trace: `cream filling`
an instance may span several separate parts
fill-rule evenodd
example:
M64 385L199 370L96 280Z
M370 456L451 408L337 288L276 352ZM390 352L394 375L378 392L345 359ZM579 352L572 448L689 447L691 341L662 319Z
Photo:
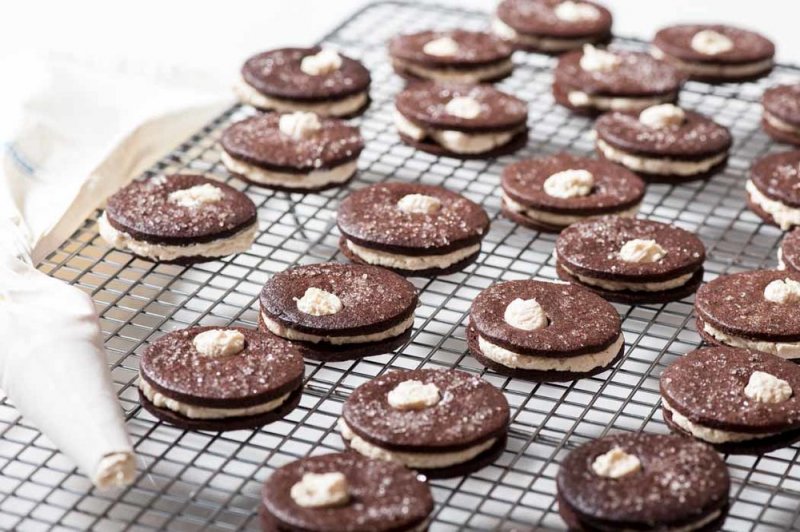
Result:
M371 444L354 433L341 417L337 423L343 439L348 440L350 447L361 454L370 458L399 463L414 469L442 468L467 462L493 446L497 439L494 438L482 443L459 451L435 453L425 453L393 451Z
M426 270L432 268L444 269L472 255L480 250L480 244L476 244L447 253L438 255L408 256L367 248L356 244L346 238L346 245L352 252L368 264L411 271Z
M672 421L679 427L699 439L714 444L745 441L763 438L775 435L777 433L745 433L722 430L708 427L692 422L686 417L675 410L667 401L662 398L662 404L665 409L671 413Z
M727 156L727 151L705 159L694 161L683 161L666 158L662 159L637 156L613 147L598 137L596 141L597 146L606 158L622 165L632 170L651 174L668 175L689 176L706 172L724 160Z
M661 96L653 97L623 97L593 96L581 91L573 90L566 95L568 100L574 107L590 107L602 110L631 111L640 111L652 106L664 103L669 103L675 100L675 95L672 93Z
M573 272L561 262L560 265L568 274L578 279L581 283L602 288L606 290L615 291L656 292L676 288L684 285L694 276L695 272L688 273L675 278L664 281L656 282L645 282L615 281L590 277Z
M787 266L784 260L782 248L777 249L777 255L778 265L777 269L780 270L786 270Z
M399 111L395 110L394 115L395 124L399 132L415 140L420 140L429 137L451 152L463 154L474 154L483 153L508 143L519 130L518 128L505 132L472 134L451 130L429 130L415 124L402 115Z
M703 330L715 339L724 344L734 347L746 348L752 350L769 353L790 360L800 358L800 342L776 342L753 340L727 334L704 321L703 324Z
M521 34L495 16L492 22L492 29L495 34L504 39L520 44L548 52L557 52L578 49L584 44L596 42L596 38L589 37L579 38L565 38L543 37L527 34Z
M136 463L134 454L131 452L117 452L106 455L102 458L98 464L92 479L93 484L102 489L127 486L132 482L136 474Z
M156 390L140 376L139 387L146 398L159 408L165 408L192 419L220 419L243 416L249 416L269 412L276 409L286 401L290 394L286 394L262 404L243 408L213 408L188 404L165 396Z
M586 372L596 368L608 366L614 359L624 344L624 338L622 333L613 344L599 352L562 358L537 356L517 353L492 343L478 334L478 342L480 350L486 358L510 368L516 368L529 370L550 371Z
M775 128L782 131L797 135L800 135L800 127L794 125L786 122L780 119L774 115L766 111L765 110L763 115L766 122Z
M772 59L769 59L753 62L735 65L712 64L692 62L686 62L670 55L669 61L675 63L678 67L691 75L710 76L717 77L734 78L754 75L770 69L774 64ZM664 59L668 56L656 46L651 49L651 55L658 59Z
M361 109L368 102L368 92L366 91L342 98L317 102L310 102L280 98L264 95L241 78L234 86L234 92L241 101L254 107L282 112L287 111L297 111L312 112L322 116L344 116L352 114Z
M561 214L545 211L537 210L520 204L509 197L504 193L502 193L502 199L507 208L512 211L519 214L532 221L562 227L598 216L604 216L612 214L616 216L629 217L634 217L638 212L640 207L640 203L623 211L591 215L569 214Z
M168 261L186 257L222 257L245 251L250 247L254 240L258 229L257 222L233 235L208 242L191 244L182 246L178 245L157 244L134 239L131 235L116 229L110 224L104 211L98 220L99 233L109 244L116 248L129 250L137 255L160 261Z
M340 184L345 182L353 176L357 169L357 159L331 168L315 170L305 174L279 172L262 168L234 158L222 150L221 160L226 168L233 173L242 175L258 184L268 186L287 186L300 189L313 189L332 184Z
M285 326L269 318L263 311L261 314L262 321L269 331L278 336L291 340L302 341L316 343L327 343L333 345L358 344L380 341L386 339L395 337L401 334L413 326L414 320L413 314L399 324L383 331L363 335L345 336L321 336L302 332Z
M775 222L783 230L787 230L796 225L800 225L800 208L791 207L779 201L774 200L767 197L756 187L751 179L746 182L746 190L749 194L751 200L772 217Z
M431 80L449 82L456 82L471 83L494 79L508 74L512 71L514 66L511 59L502 60L492 65L461 69L429 67L407 61L402 59L394 58L393 63L397 69L408 72L418 77Z

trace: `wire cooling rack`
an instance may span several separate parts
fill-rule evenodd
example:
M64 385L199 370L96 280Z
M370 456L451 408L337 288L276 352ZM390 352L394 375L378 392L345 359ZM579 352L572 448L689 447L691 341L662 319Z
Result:
M505 393L513 411L507 450L495 464L468 477L431 482L436 502L431 529L563 529L554 498L556 473L565 453L576 446L611 431L667 432L659 411L658 377L666 366L701 343L692 318L692 300L660 305L616 306L624 319L626 357L612 370L573 383L535 384L487 372L467 354L464 329L471 299L495 281L534 277L555 279L552 251L555 237L521 228L499 216L499 175L504 165L521 158L564 150L585 154L592 152L591 122L555 106L550 94L553 60L539 55L517 55L515 74L499 86L530 102L530 142L518 154L490 161L462 161L423 154L400 143L391 123L392 98L403 86L386 59L384 41L398 32L435 27L485 28L486 14L432 6L387 2L366 6L323 40L364 61L373 74L372 107L358 122L368 143L360 159L358 179L347 188L304 196L274 193L229 180L252 198L259 207L260 233L254 246L246 253L190 268L150 263L111 249L97 236L96 213L41 265L41 269L92 294L101 318L110 369L138 454L138 476L133 486L109 492L94 491L88 481L4 400L0 406L0 529L207 530L258 529L259 487L273 469L301 457L343 449L335 424L344 401L356 386L391 368L452 367L481 374ZM199 324L257 326L259 289L272 274L298 264L339 260L334 214L338 203L351 189L388 179L436 184L460 192L485 206L493 221L478 262L460 273L435 279L412 279L421 292L412 341L397 353L351 362L321 364L308 361L302 404L286 419L258 430L223 433L187 432L160 423L139 407L136 390L139 357L146 345L168 331ZM687 84L680 103L710 115L731 129L736 140L727 170L709 181L677 186L649 185L642 215L678 225L697 233L707 246L706 281L722 273L773 266L781 232L765 225L745 208L744 183L750 161L777 147L759 130L759 97L766 86L800 77L800 69L781 66L765 81L735 85ZM800 529L800 470L797 445L759 457L726 457L733 480L727 530L765 530ZM146 175L188 170L229 179L219 159L218 139L225 126L252 113L238 106L228 110L151 169ZM618 38L618 45L642 49L645 43Z

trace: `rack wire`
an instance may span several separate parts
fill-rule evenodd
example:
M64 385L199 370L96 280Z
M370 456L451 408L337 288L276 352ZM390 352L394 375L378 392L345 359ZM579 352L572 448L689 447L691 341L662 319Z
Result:
M372 108L357 121L367 141L356 182L343 189L308 195L273 193L230 178L219 161L218 139L225 127L253 111L235 105L146 172L146 176L184 170L215 176L246 192L258 206L260 233L254 246L245 253L214 262L187 267L149 263L108 247L97 235L97 212L39 266L49 274L79 287L92 295L99 311L111 373L138 455L138 477L131 487L108 492L95 491L70 463L4 399L0 405L0 529L207 530L258 529L259 487L274 468L308 455L343 449L335 424L344 401L356 386L392 368L445 367L478 373L504 391L513 412L507 449L495 464L467 477L431 482L436 503L431 530L563 529L554 497L557 466L571 448L611 431L667 432L659 411L658 377L667 364L701 344L692 317L692 298L663 305L616 306L625 321L626 357L610 371L571 383L539 384L503 377L483 369L467 352L464 329L471 300L479 291L500 280L556 277L551 254L555 237L519 227L499 215L499 175L504 165L522 158L565 150L580 154L592 153L591 122L555 106L550 91L554 59L532 54L516 55L517 70L500 87L530 102L530 142L517 154L487 161L463 161L420 153L400 143L390 120L394 96L403 86L385 58L384 44L393 34L435 27L486 28L486 13L392 1L368 5L322 40L363 61L373 73ZM484 205L493 221L478 262L460 273L433 279L413 278L421 293L412 340L398 352L353 362L325 363L307 362L304 393L300 406L286 419L257 430L222 433L187 432L161 423L139 407L136 390L139 356L145 347L165 332L198 324L257 326L259 289L272 274L299 264L345 259L337 251L336 206L352 189L388 179L443 185ZM733 131L735 142L727 169L709 181L676 186L649 185L641 214L694 231L707 244L706 281L722 273L774 266L781 232L764 224L745 208L744 181L751 160L777 148L759 129L759 99L764 87L800 77L799 69L780 65L766 81L733 85L686 84L680 103L714 117ZM733 481L727 531L800 529L800 470L797 445L757 457L726 457ZM617 45L642 50L644 42L617 38Z

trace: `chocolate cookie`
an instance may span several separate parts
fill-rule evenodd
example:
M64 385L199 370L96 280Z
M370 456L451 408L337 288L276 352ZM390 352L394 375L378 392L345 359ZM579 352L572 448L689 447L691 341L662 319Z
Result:
M621 433L603 437L585 444L570 452L561 465L557 477L559 512L572 530L686 530L709 531L720 529L727 515L730 478L724 462L710 446L675 436L666 435Z
M320 118L312 113L297 112L285 114L268 114L252 117L236 123L227 128L221 138L222 153L220 158L228 170L238 177L258 186L293 192L303 192L318 191L342 185L350 180L357 170L357 160L364 147L364 142L357 127L335 118Z
M367 265L324 263L296 267L277 274L265 283L260 296L261 310L261 326L276 335L293 341L299 346L304 357L324 361L346 360L390 352L408 341L414 321L414 313L418 300L417 292L414 286L404 278L385 269Z
M337 224L342 235L339 248L351 261L385 267L402 274L423 276L442 275L460 270L475 261L479 255L481 242L489 228L489 219L482 207L458 194L436 186L397 182L377 184L355 191L341 202L337 215Z
M430 488L411 471L398 464L366 458L350 451L309 457L289 463L276 470L266 481L263 488L261 513L263 529L269 531L335 532L340 531L363 532L427 531L427 520L433 509L433 500Z
M732 144L732 137L728 129L705 116L692 111L686 111L670 103L648 108L641 112L613 112L602 115L595 123L596 149L599 155L613 162L623 165L648 180L672 183L709 177L724 167Z
M762 100L763 111L762 126L765 132L775 140L800 146L800 84L775 86L765 91Z
M510 414L509 406L503 394L487 382L474 375L455 370L420 369L391 371L357 387L344 404L339 424L342 436L350 448L364 455L401 463L413 469L422 470L430 479L465 475L486 465L495 459L504 449Z
M644 196L645 186L641 179L621 166L604 161L575 156L567 153L559 153L554 155L520 161L504 168L502 179L502 211L505 216L522 225L545 232L558 232L568 225L599 215L614 214L634 217Z
M665 422L674 431L711 444L721 452L734 453L759 454L789 445L800 439L800 400L797 394L800 390L800 366L769 354L729 347L712 347L694 351L682 357L665 370L660 379L660 390L662 397L662 412Z
M586 45L583 50L566 53L559 58L554 75L553 94L556 102L576 112L590 114L611 110L639 111L658 104L675 102L685 78L677 69L668 63L656 59L645 53L616 50L606 51Z
M395 123L401 139L411 146L436 155L464 158L485 158L510 153L524 146L527 139L527 104L518 98L498 90L489 85L453 84L422 82L411 85L396 97Z
M482 291L473 301L467 334L470 351L478 361L501 374L541 381L568 381L597 374L607 369L624 354L624 342L619 315L612 305L588 290L571 284L533 280L522 280L498 283Z
M694 292L702 281L705 252L702 242L693 234L682 229L654 221L620 217L599 218L575 224L562 231L556 242L557 273L562 279L580 284L596 292L608 300L627 303L664 302L680 299Z
M257 428L282 418L298 404L303 381L304 365L298 348L289 342L266 333L242 328L194 327L165 334L146 349L140 361L139 395L142 406L159 419L188 430L210 430L219 431Z
M788 359L800 359L800 316L795 309L800 297L800 274L788 271L770 270L760 270L721 276L706 284L698 290L695 303L698 331L705 340L712 344L746 348L769 353Z
M800 225L800 150L776 153L765 156L755 162L751 169L750 178L746 184L748 206L766 222L777 226L784 230Z
M498 81L510 75L514 66L511 60L513 49L511 45L494 35L484 32L457 29L448 31L427 31L397 36L389 42L389 52L394 70L400 75L411 80L419 79L448 82L473 83Z
M555 54L577 49L588 43L607 43L611 38L612 15L607 9L597 3L581 0L503 0L497 7L496 16L492 23L493 31L499 36L510 41L519 48L530 51Z
M800 229L795 229L788 233L783 239L778 253L779 269L800 272Z
M769 73L773 66L775 47L771 41L757 33L725 25L713 25L692 24L671 26L657 32L654 39L652 52L654 56L668 61L687 73L692 79L710 82L744 81L759 78Z
M118 191L107 200L106 210L98 220L100 235L112 246L132 252L136 256L154 261L186 263L208 261L247 250L255 238L258 228L256 208L253 202L243 193L226 184L198 175L155 176L146 180L132 182Z

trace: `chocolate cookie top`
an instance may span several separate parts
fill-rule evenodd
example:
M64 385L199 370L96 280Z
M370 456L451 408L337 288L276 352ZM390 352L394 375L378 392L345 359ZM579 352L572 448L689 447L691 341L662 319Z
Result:
M206 242L230 236L257 222L256 206L245 194L224 183L197 175L154 176L146 180L132 182L108 198L105 213L110 224L118 230L130 234L134 239L158 244L181 245ZM169 196L174 192L205 185L212 186L219 190L219 197L216 201L204 202L189 206L175 200L175 196Z
M692 111L684 111L685 119L682 124L656 128L650 127L639 121L639 112L612 112L602 115L595 123L596 136L612 146L630 153L646 156L653 156L687 160L702 158L727 151L732 146L732 136L727 128L718 124L708 117Z
M655 221L614 216L610 216L577 223L562 231L556 242L556 251L559 261L575 273L601 279L642 282L667 280L696 271L701 267L705 258L705 250L701 241L693 234L682 229ZM631 240L654 240L667 253L655 262L628 262L619 257L620 248Z
M342 414L345 421L352 431L365 440L381 447L392 450L418 452L451 452L471 447L500 436L506 432L510 414L509 407L504 395L490 384L476 376L462 371L421 369L408 371L403 370L391 371L361 385L352 393L343 406ZM398 384L408 380L415 380L427 384L434 384L439 392L439 402L420 410L401 410L389 405L388 395Z
M470 312L470 322L484 338L495 344L513 351L529 355L549 357L565 357L599 352L614 343L621 333L621 322L618 314L612 305L599 296L579 286L565 283L534 280L520 280L498 283L484 290L474 299ZM543 328L529 331L514 327L505 321L504 314L509 304L517 298L525 300L533 299L541 306L547 316L548 324Z
M321 47L312 48L284 48L260 53L248 59L242 67L241 74L246 82L263 94L274 97L306 101L322 101L350 96L366 91L370 84L370 73L360 62L340 54L342 63L340 68L327 74L309 75L301 70L302 58L320 53Z
M571 21L562 19L557 16L555 9L564 0L504 0L498 5L496 13L499 19L518 32L524 34L568 39L610 34L612 23L612 15L606 8L594 2L581 0L580 4L588 4L594 7L598 14L597 18Z
M372 333L385 330L404 321L414 313L418 299L416 288L403 277L386 269L374 266L336 263L321 263L291 268L275 275L265 283L260 295L261 310L268 317L287 327L301 332L325 336L347 336ZM302 298L309 288L316 288L338 296L343 308L334 314L316 316L299 310L297 301Z
M762 104L766 112L787 123L800 127L800 84L775 86L765 91L762 100Z
M755 62L772 58L775 52L775 46L770 40L757 33L725 25L710 25L691 24L672 26L659 30L654 37L653 45L667 54L682 60L695 63L736 64ZM733 47L729 50L715 54L707 54L696 50L691 46L692 40L697 33L705 30L710 30L723 35L732 41Z
M513 128L524 126L527 120L527 103L513 96L485 84L450 84L431 82L420 82L412 85L398 95L395 102L397 111L410 121L432 129L441 129L472 132L506 131ZM468 97L480 102L480 113L474 118L464 118L450 114L445 110L449 101L457 97Z
M433 509L433 500L430 489L426 483L417 478L417 474L398 464L380 460L373 460L352 452L344 452L304 458L288 464L276 470L265 482L262 492L263 505L269 514L279 521L280 525L296 530L315 531L372 532L410 530L423 523ZM297 504L291 495L291 488L308 473L322 474L338 472L345 476L349 499L344 505L325 507L305 507Z
M752 166L750 177L753 183L760 192L769 198L780 202L792 207L800 207L800 150L770 154L761 158Z
M458 194L438 186L396 182L377 184L355 191L342 201L338 209L337 224L343 235L357 244L388 251L412 255L442 254L473 245L481 241L489 229L489 219L482 207ZM405 197L414 194L434 197L442 204L433 213L407 212L398 208L398 202Z
M620 63L609 71L586 71L579 64L584 51L577 50L561 55L555 70L555 84L569 88L574 88L591 95L625 97L641 97L665 95L678 91L685 80L685 76L669 63L654 58L646 53L612 50L614 54L620 57Z
M578 214L599 214L616 211L639 204L644 196L645 186L642 180L632 172L618 165L606 161L576 156L564 152L543 157L520 161L504 168L501 185L504 193L517 203L540 210L559 213ZM594 183L589 195L564 198L549 195L544 190L544 183L551 175L568 170L585 170L591 172Z
M632 529L669 529L691 524L727 506L730 479L724 462L710 446L677 436L650 434L636 434L626 433L607 436L582 445L570 453L561 465L557 477L558 493L572 510L598 527L620 525ZM618 478L606 478L595 473L592 466L597 457L606 453L616 447L639 459L642 469Z
M751 433L783 432L800 426L800 368L797 364L769 354L729 347L712 347L697 350L683 356L665 370L660 379L660 393L670 406L696 424L728 431ZM769 403L751 399L744 392L752 374L757 371L767 373L788 382L793 392L791 397L785 401L777 403Z
M208 327L193 327L165 334L145 350L140 361L140 373L142 378L160 393L173 399L196 405L219 408L245 407L259 405L293 391L301 386L304 372L304 364L297 348L292 344L280 338L259 331L242 328ZM244 336L244 350L236 354L213 356L201 354L192 341L203 332L218 329L240 331Z
M461 30L456 29L447 31L435 31L429 30L416 33L396 36L389 42L389 52L392 57L415 63L433 66L446 67L473 67L493 64L510 58L513 52L512 46L505 41L487 32ZM425 52L424 48L426 44L439 38L449 38L457 43L458 47L453 54L444 56L432 55Z
M725 333L749 339L788 342L800 341L800 313L796 312L796 305L775 303L766 299L763 294L766 287L771 281L789 279L800 282L800 274L788 271L770 270L759 270L721 276L704 285L698 290L695 303L696 310L702 320Z
M800 229L795 229L785 235L781 243L780 252L781 260L788 270L800 271Z
M335 167L358 158L364 147L364 142L358 128L336 118L319 117L321 128L302 138L296 138L281 132L279 125L281 115L277 113L270 113L251 117L233 124L225 130L220 141L223 149L232 157L266 169L294 173Z

